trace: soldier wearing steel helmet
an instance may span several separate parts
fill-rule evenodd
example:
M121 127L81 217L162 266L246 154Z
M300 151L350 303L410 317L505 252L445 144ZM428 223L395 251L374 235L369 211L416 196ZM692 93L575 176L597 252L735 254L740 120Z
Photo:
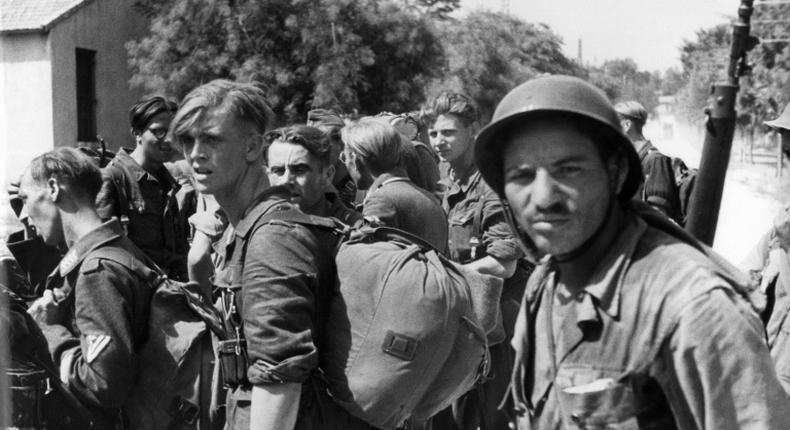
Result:
M658 428L663 429L786 428L790 419L790 407L773 368L760 321L747 298L747 280L714 252L696 242L668 220L640 202L631 202L642 178L639 157L626 136L622 133L616 111L601 91L580 79L563 76L538 77L514 89L500 101L491 123L476 137L475 160L483 177L502 200L511 225L524 247L541 259L526 288L513 341L517 357L510 394L516 406L519 428Z

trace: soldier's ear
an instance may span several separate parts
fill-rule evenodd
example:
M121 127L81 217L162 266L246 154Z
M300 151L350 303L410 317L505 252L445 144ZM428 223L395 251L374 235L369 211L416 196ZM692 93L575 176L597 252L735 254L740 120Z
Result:
M324 178L327 182L327 185L331 184L335 174L336 170L335 166L333 164L329 164L329 166L325 168L323 174Z
M264 135L260 133L257 133L248 139L245 144L245 158L247 162L254 163L262 162L264 156L264 152L266 148L265 142Z
M476 137L478 133L480 130L480 123L477 121L473 121L469 126L469 128L471 136Z
M58 179L54 177L50 177L47 181L46 186L47 191L50 198L52 202L57 202L61 194L61 187Z

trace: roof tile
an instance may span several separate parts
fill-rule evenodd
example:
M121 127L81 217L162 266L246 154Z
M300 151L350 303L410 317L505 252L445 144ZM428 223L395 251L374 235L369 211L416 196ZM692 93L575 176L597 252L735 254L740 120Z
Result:
M39 30L43 30L50 24L65 14L88 0L0 0L0 32Z

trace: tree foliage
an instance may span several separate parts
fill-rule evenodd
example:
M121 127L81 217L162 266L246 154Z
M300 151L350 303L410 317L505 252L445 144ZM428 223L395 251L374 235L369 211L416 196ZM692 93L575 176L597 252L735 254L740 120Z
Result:
M489 118L498 101L511 89L526 80L544 73L558 73L576 75L582 74L582 69L564 55L561 50L562 40L546 26L531 24L510 15L478 11L470 14L458 21L448 22L441 26L440 31L448 61L438 77L427 90L430 96L442 90L460 91L470 95L478 105L484 120Z
M753 24L752 33L764 41L749 53L749 62L754 66L750 74L742 78L736 108L738 112L738 125L744 133L751 135L756 131L763 129L763 122L775 118L790 100L790 48L787 37L790 32L790 4L762 4L756 7L752 20ZM685 41L681 49L681 60L685 82L678 94L678 113L687 118L694 118L701 122L704 118L702 112L709 103L711 85L726 78L732 32L730 23L699 30L693 40Z
M301 119L306 111L314 107L329 107L345 111L404 110L413 106L415 97L419 99L428 80L434 76L443 60L441 46L428 20L393 1L361 0L137 0L136 8L152 17L150 33L147 37L127 44L130 64L135 73L131 84L179 99L196 86L216 78L226 78L254 82L266 89L273 107L289 121Z
M405 0L408 5L419 13L428 15L441 20L446 20L451 19L450 14L460 8L461 0Z
M607 60L599 67L589 67L588 72L590 82L596 85L606 93L613 102L634 100L639 102L650 112L659 104L658 95L661 90L661 78L656 74L639 69L635 61L630 58Z

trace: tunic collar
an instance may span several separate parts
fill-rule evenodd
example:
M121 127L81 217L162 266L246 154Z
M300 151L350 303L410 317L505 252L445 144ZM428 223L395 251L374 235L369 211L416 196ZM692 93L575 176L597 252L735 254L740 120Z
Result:
M61 277L65 277L76 268L77 268L89 253L96 248L123 236L122 228L117 218L112 218L87 234L77 240L70 248L59 264L57 269Z

